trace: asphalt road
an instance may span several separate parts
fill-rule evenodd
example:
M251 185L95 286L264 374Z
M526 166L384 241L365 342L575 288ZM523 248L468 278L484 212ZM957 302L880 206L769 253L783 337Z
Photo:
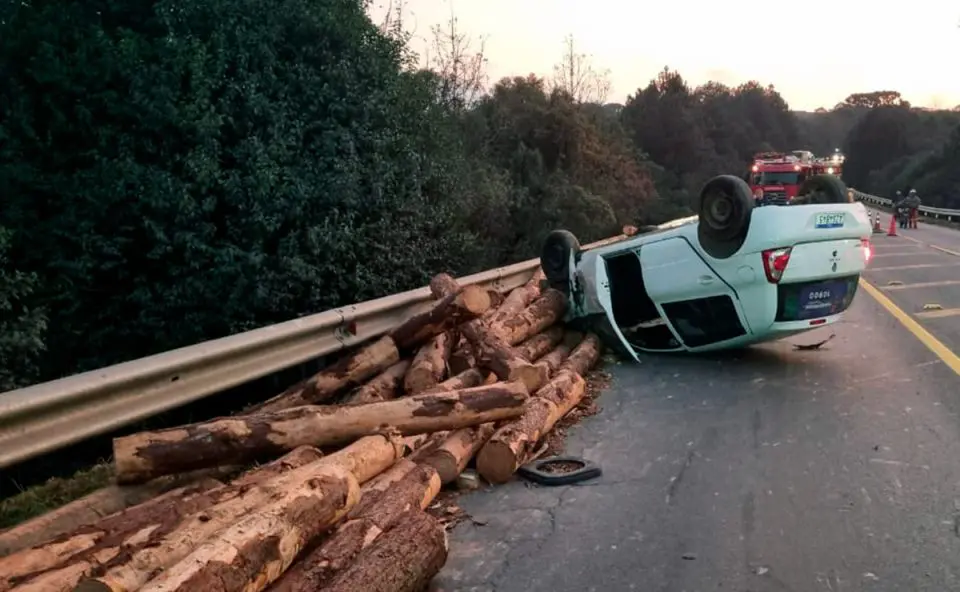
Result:
M934 244L960 253L960 231L925 226L898 238L875 235L877 255L865 277L890 303L885 307L866 289L861 289L843 323L809 334L731 354L704 357L658 356L608 366L614 385L598 400L604 410L570 432L566 450L601 464L605 475L585 484L554 488L536 487L520 481L460 498L459 503L477 522L464 522L451 533L449 561L430 589L449 591L692 592L719 590L742 592L944 591L960 589L960 377L951 366L951 351L960 351L960 314L922 318L924 304L938 303L946 310L960 307L960 283L921 287L915 285L960 280L960 258L929 247ZM796 351L791 345L816 342L832 333L837 336L818 351Z

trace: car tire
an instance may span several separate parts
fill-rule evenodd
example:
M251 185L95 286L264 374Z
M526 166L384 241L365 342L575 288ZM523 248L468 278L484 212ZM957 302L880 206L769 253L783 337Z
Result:
M730 257L742 247L750 224L751 213L754 206L754 198L747 183L738 177L730 175L722 175L713 178L705 184L700 193L698 229L698 239L701 247L709 255L717 259L724 259Z
M550 287L557 289L566 294L570 293L570 281L571 277L570 260L572 255L574 263L580 260L581 246L578 240L574 234L565 230L554 230L547 236L541 250L540 262L545 276Z
M798 191L797 197L791 201L791 205L828 204L850 203L852 197L844 183L837 177L833 175L817 175L809 178L802 184Z

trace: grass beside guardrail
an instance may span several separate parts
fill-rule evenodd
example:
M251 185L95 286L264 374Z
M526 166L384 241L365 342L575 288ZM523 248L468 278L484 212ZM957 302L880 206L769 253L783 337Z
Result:
M51 478L45 483L24 489L19 493L0 501L0 529L5 529L60 507L110 484L113 478L113 466L102 462L86 469L81 469L68 478Z

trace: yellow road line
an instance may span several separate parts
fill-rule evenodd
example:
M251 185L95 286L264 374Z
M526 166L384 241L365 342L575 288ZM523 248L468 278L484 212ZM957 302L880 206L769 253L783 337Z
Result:
M916 264L895 266L879 267L868 267L866 271L886 271L899 270L925 268L954 267L960 265L960 263L926 263L922 264Z
M899 290L917 288L938 287L943 286L956 285L960 284L960 280L946 280L942 281L925 282L909 284L900 284L884 286L881 288L884 290Z
M864 279L860 278L860 286L864 289L911 333L957 374L960 375L960 357L952 351L900 308L879 290Z
M926 318L924 319L947 317L960 315L960 308L947 308L949 309L934 310L915 313L916 318Z
M941 247L936 245L930 244L929 246L932 248L945 253L956 256L960 257L960 252L955 251Z

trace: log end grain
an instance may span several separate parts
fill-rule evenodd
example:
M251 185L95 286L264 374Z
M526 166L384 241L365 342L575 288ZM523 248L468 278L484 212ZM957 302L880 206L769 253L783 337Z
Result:
M478 286L472 285L464 288L458 297L461 308L475 316L480 316L490 309L492 305L491 297L487 290Z

